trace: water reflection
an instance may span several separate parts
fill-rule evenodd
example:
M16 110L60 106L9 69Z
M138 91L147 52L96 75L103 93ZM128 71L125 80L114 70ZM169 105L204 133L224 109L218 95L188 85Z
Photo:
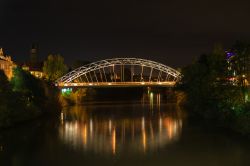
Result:
M161 103L161 96L158 94L154 95L150 92L149 97L149 104L144 100L143 104L137 103L130 103L128 108L126 104L107 104L95 105L77 106L66 109L62 112L61 119L61 125L59 129L59 133L60 137L64 143L71 148L98 153L115 154L124 152L135 153L141 153L156 150L178 139L182 126L182 122L181 118L177 116L177 114L172 111L169 105ZM155 103L156 109L154 106Z
M149 88L147 94L144 94L142 98L142 105L145 106L145 104L149 104L149 107L152 112L155 109L159 111L161 107L161 93L157 93L153 94L155 93L151 91L150 90Z

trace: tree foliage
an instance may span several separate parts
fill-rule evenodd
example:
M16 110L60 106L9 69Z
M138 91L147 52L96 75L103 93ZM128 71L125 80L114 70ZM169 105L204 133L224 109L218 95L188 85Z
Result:
M28 72L21 69L18 67L13 70L13 76L10 82L2 71L0 69L0 124L0 128L7 127L16 123L34 118L43 113L46 112L48 108L57 108L58 101L58 94L57 90L44 81L38 79L33 76Z
M11 87L8 80L6 76L2 70L0 70L0 103L0 126L4 124L10 124L10 115L12 111L11 106L13 104L12 101L13 101Z
M23 99L27 100L24 102L28 105L33 104L31 105L35 105L41 108L44 104L44 99L46 99L44 86L42 81L33 76L28 72L21 69L21 68L18 67L13 70L13 75L14 75L11 81L11 83L13 87L13 91L22 94Z
M250 68L249 64L250 60L250 44L249 44L245 42L237 41L233 46L231 50L235 55L231 60L233 65L232 66L232 70L234 70L235 71L238 78L239 82L240 87L241 85L243 92L247 82L250 82Z
M181 82L178 86L180 88L186 93L186 103L192 115L207 118L212 118L224 123L228 127L230 127L238 131L246 133L250 133L250 110L249 112L250 103L245 96L249 94L248 87L243 81L248 77L249 68L247 69L250 64L250 48L248 44L238 42L229 50L234 52L234 56L227 58L226 53L222 47L217 46L212 53L201 55L194 63L183 68L182 71L183 76ZM237 74L232 74L231 70ZM232 82L232 78L237 80Z
M43 71L46 75L48 80L53 81L54 81L62 76L66 73L68 69L66 65L64 63L64 58L62 56L58 55L50 55L46 58L48 59L44 62Z
M183 88L187 95L187 103L192 106L193 111L202 116L216 117L218 112L216 112L217 110L228 109L235 107L243 102L242 95L238 95L240 94L240 88L231 84L228 80L227 69L227 61L225 57L225 53L223 48L219 46L216 46L212 53L208 54L204 54L199 57L194 63L182 69L182 74L184 75L182 79L182 83L181 87Z

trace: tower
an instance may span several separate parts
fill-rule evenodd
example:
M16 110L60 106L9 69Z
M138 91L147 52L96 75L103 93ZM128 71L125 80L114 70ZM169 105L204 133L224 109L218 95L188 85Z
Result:
M36 64L38 61L38 44L34 43L33 43L31 47L30 54L30 61L32 65L36 65Z

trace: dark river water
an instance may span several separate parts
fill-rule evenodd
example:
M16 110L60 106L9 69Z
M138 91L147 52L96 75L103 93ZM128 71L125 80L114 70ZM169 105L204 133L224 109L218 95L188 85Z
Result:
M110 166L115 165L144 166L168 166L250 166L250 140L245 139L235 134L211 126L193 122L186 119L183 112L179 107L172 103L165 100L163 94L151 93L145 93L141 99L128 100L92 101L86 102L81 105L64 108L61 113L57 118L43 118L27 124L0 132L0 166L74 166L95 165Z

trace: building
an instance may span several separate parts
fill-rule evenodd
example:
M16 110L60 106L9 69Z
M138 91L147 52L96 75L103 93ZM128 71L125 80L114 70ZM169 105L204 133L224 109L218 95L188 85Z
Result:
M11 57L9 56L5 56L2 48L0 48L0 69L4 71L4 72L8 78L9 79L13 76L13 72L12 71L15 66L16 66L11 59Z
M45 78L45 75L42 70L43 62L36 62L35 64L33 63L26 63L22 65L21 65L23 70L31 72L30 73L30 74L36 77L41 79Z
M230 81L234 82L235 83L237 82L242 84L244 86L249 86L250 80L250 58L249 53L247 56L246 54L240 55L232 51L226 51L226 57L228 65L227 64L228 70L228 74Z
M29 61L21 65L23 70L31 72L30 73L30 74L36 77L41 79L45 78L45 74L44 74L42 69L43 67L43 62L41 61L39 61L38 56L38 44L33 43L31 47L30 53L30 57Z

